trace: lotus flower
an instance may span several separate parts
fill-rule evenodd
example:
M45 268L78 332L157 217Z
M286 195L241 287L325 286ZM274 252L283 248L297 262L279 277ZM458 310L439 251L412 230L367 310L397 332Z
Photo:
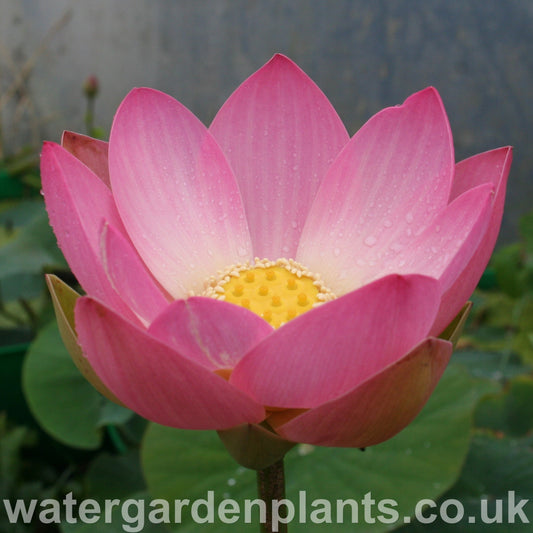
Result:
M375 115L351 138L325 95L291 60L278 54L231 94L208 129L178 101L156 90L136 88L127 95L114 117L109 144L66 131L61 145L45 142L42 154L42 179L46 206L61 249L87 296L79 297L55 278L49 279L63 336L84 374L105 395L158 423L178 428L219 430L257 424L287 441L332 446L368 446L392 437L413 419L430 396L451 357L452 341L438 337L464 306L486 266L499 230L512 149L491 150L455 164L450 126L441 100L435 88L428 88Z

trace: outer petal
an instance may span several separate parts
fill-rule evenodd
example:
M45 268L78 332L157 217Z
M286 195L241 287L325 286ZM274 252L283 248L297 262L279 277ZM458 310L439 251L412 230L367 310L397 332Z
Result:
M209 370L232 369L244 355L264 338L273 332L273 328L259 316L241 307L211 298L193 297L186 300L176 300L150 326L149 333L181 354L195 361Z
M467 191L457 198L433 220L423 233L387 263L385 268L403 274L418 273L433 277L439 280L443 291L447 290L457 278L469 261L486 231L490 219L493 190L492 184L488 183Z
M110 185L108 162L108 143L103 141L80 134L68 131L65 131L62 136L61 143L63 147L86 165L109 187Z
M440 286L435 280L421 276L404 277L393 275L379 280L308 312L287 323L249 352L232 373L230 382L267 406L290 408L311 408L331 400L347 392L401 357L427 335L436 314L440 300Z
M251 259L251 245L239 191L226 159L209 132L186 108L168 95L149 89L135 89L127 96L119 108L112 127L109 150L111 182L118 209L135 246L147 266L162 285L175 297L185 296L190 290L201 293L205 279L235 263Z
M80 343L93 368L109 389L126 405L141 415L160 424L187 429L225 429L239 424L260 422L264 417L263 408L222 378L198 365L152 337L144 331L126 321L99 303L89 298L81 298L76 307L76 324Z
M373 117L358 131L333 164L318 192L302 234L297 260L312 270L320 272L331 288L340 295L361 285L361 278L373 276L384 258L399 246L404 246L415 238L447 204L454 171L454 159L451 132L441 100L435 89L429 88L409 97L402 106L385 109Z
M103 183L90 169L63 148L53 143L45 143L41 155L41 177L46 206L52 226L57 237L59 245L73 272L85 291L125 316L137 320L110 284L100 261L100 226L103 219L109 220L119 231L124 231L120 218L116 210L110 190Z
M433 331L437 335L445 328L474 290L490 258L496 242L500 227L505 200L506 185L512 160L512 148L505 147L476 155L457 164L456 169L456 175L450 199L454 199L465 191L476 186L481 183L488 182L493 184L495 188L495 193L491 200L491 209L490 220L484 236L467 265L465 265L453 284L443 296L441 307Z
M75 330L74 311L76 302L80 295L54 275L46 274L46 282L50 292L60 334L64 344L74 363L86 380L99 392L104 396L115 403L122 404L102 382L90 365L87 359L83 354L78 342L77 334Z
M105 224L102 229L101 240L102 263L112 285L128 306L132 310L142 319L145 324L149 323L168 306L169 302L148 271L131 244L123 235L109 224Z
M277 54L262 68L248 79L232 94L214 119L210 129L227 156L236 175L242 194L254 247L254 256L273 258L294 257L301 232L310 206L319 185L332 161L349 139L347 132L335 111L320 89L288 58Z
M274 415L269 421L283 438L294 441L326 446L351 447L364 447L377 444L390 438L407 426L415 417L427 401L446 367L452 352L452 344L446 341L431 338L426 340L415 348L409 354L343 396L304 413L284 424L281 416L279 426Z

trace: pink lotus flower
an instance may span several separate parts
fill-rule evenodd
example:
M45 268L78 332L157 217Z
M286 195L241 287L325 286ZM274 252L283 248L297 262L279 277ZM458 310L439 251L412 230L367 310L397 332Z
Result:
M495 243L500 224L512 149L492 150L455 164L451 132L438 91L430 87L409 97L401 106L388 108L373 116L351 139L331 105L314 83L290 60L278 54L231 95L207 130L186 108L169 96L151 89L134 89L122 102L113 123L109 144L72 133L65 133L61 146L46 142L42 154L43 189L50 220L64 254L87 295L76 300L75 331L67 309L77 298L57 281L51 281L65 337L80 343L85 357L77 361L98 389L152 421L179 428L219 430L264 422L284 440L322 445L363 447L388 439L408 424L425 404L449 361L453 343L437 337L458 314L477 284Z

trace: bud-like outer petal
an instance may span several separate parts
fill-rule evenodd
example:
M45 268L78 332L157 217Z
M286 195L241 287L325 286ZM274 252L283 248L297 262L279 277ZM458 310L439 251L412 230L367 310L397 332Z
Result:
M74 310L76 302L80 295L55 275L47 274L46 279L47 285L50 292L60 334L63 341L75 365L87 381L99 392L105 397L111 401L119 405L124 405L102 382L91 366L88 360L83 354L77 338L74 319Z

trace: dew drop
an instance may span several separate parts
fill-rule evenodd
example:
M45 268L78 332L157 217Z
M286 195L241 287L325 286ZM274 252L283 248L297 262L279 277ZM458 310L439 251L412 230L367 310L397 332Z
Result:
M413 221L413 214L409 212L409 213L406 214L405 219L408 224L412 223Z
M391 220L387 219L383 221L383 225L388 228L392 227L393 224Z
M236 484L236 480L233 478L231 478L227 480L227 484L230 486L234 486Z
M339 248L335 248L333 251L333 253L335 257L339 257L341 252Z
M237 251L239 256L242 257L246 256L247 255L247 251L246 248L239 246Z
M367 236L364 240L364 244L369 247L371 247L375 245L377 241L376 237L372 236Z
M305 444L299 444L298 447L298 453L300 456L304 456L308 455L313 452L315 448L313 445Z

